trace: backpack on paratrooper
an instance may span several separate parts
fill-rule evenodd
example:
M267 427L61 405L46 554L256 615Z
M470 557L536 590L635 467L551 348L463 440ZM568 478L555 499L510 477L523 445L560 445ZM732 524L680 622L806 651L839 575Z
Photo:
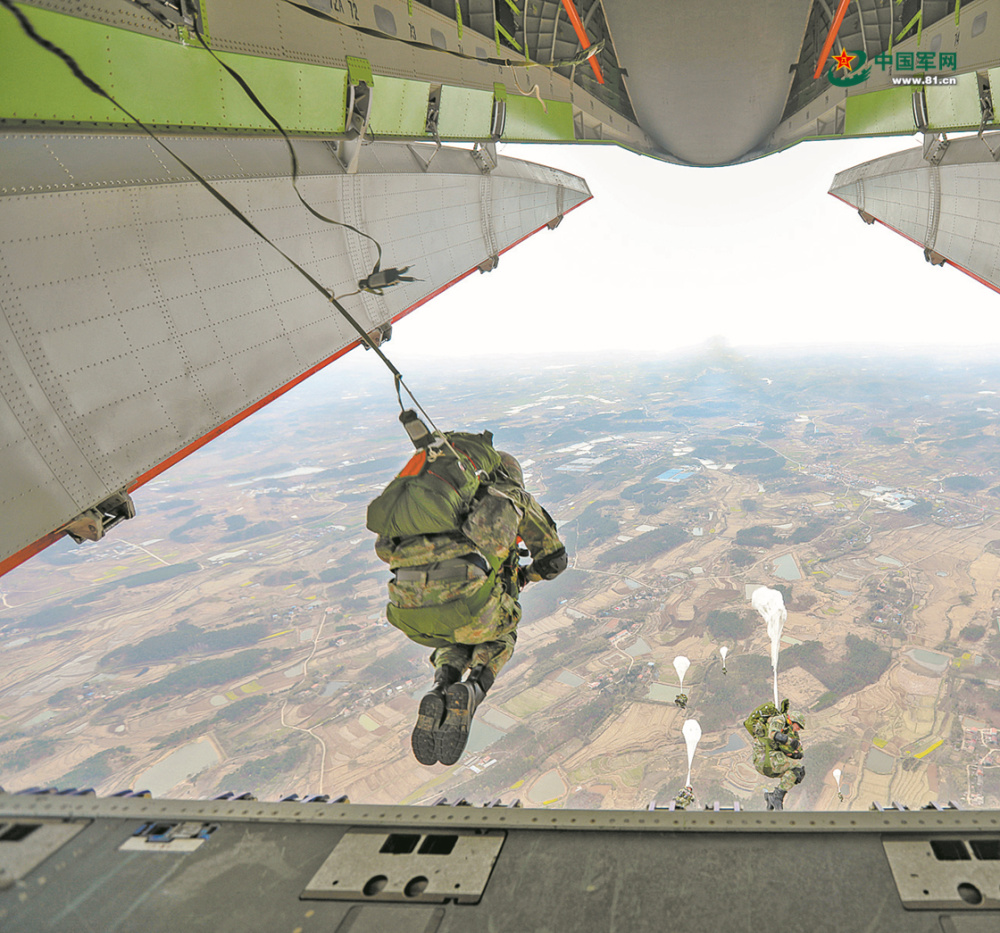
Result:
M765 741L767 734L767 724L771 717L786 713L790 702L784 698L780 708L770 701L763 704L753 711L744 722L744 727L753 738L759 741Z
M493 446L491 431L481 433L447 432L416 453L401 471L368 507L366 527L378 535L390 538L461 532L485 479L494 473L501 464L500 455Z

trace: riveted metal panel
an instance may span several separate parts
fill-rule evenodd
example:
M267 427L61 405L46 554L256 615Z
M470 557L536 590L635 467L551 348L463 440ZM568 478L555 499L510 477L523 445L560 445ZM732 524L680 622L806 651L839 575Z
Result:
M199 45L186 45L39 9L29 9L29 16L42 36L64 48L76 59L84 72L145 123L158 126L247 129L276 132L271 124L229 74ZM5 11L0 11L4 26L0 33L0 58L11 73L32 75L32 81L4 81L0 86L0 120L35 123L46 121L112 124L132 123L113 103L86 88L54 54L39 47L22 32ZM346 70L256 56L223 53L219 56L244 77L264 104L289 132L333 134L344 130L346 83Z
M439 133L442 138L463 139L477 139L488 138L490 134L493 103L493 94L488 91L446 85L442 87L439 122Z
M65 822L32 819L23 821L9 822L0 821L0 891L5 890L20 882L89 825L90 820L84 819Z
M0 453L0 562L169 460L178 458L356 343L356 332L293 267L143 138L8 133L0 141L0 154L11 167L0 196ZM429 172L420 168L435 148L426 144L419 161L405 144L377 143L363 147L357 174L347 174L328 145L298 140L301 193L319 212L354 225L382 242L384 265L412 265L419 280L394 287L381 296L362 294L343 301L366 331L397 318L476 267L494 245L485 241L480 221L482 174L468 150L439 149ZM171 143L207 172L217 187L309 272L339 295L351 294L376 261L376 249L368 238L318 220L305 210L290 185L284 141L266 139L176 139ZM571 208L590 197L584 182L567 174L504 159L492 175L497 184L489 208L498 219L511 213L494 248L505 249L557 215L561 196Z
M915 131L912 112L912 96L914 87L895 87L882 90L849 96L846 101L845 135L852 136L910 133Z
M504 832L476 833L465 831L460 833L400 834L348 829L303 891L302 899L364 900L444 903L451 900L465 904L479 902L506 837Z
M504 140L547 141L573 141L575 136L572 105L568 102L545 100L544 104L534 97L525 97L509 93L507 100L507 113L503 136Z
M901 901L906 908L916 910L957 910L1000 909L1000 861L991 850L991 858L983 859L976 854L981 844L972 849L968 841L960 838L944 840L926 839L883 839L883 845ZM996 842L991 840L990 850L995 848Z
M989 125L995 126L1000 125L1000 67L989 69L987 73L989 78L994 114L993 122Z
M973 73L957 76L957 86L938 85L925 86L929 128L936 130L951 130L959 128L979 128L981 117L977 76Z
M1000 166L990 155L1000 144L1000 134L951 140L938 165L934 166L925 160L921 149L912 149L856 166L837 175L830 192L856 206L858 182L863 181L864 210L892 228L923 246L932 248L953 264L995 288L1000 288Z
M430 87L429 83L377 75L375 81L370 127L374 133L391 136L411 137L424 137Z

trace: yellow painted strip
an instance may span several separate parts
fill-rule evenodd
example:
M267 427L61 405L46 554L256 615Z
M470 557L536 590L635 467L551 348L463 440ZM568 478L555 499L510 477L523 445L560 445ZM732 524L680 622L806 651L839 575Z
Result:
M295 630L285 630L280 632L272 634L261 639L262 640L266 640L277 637L293 633Z
M915 755L916 759L921 759L930 753L943 744L943 739L936 742L924 751Z

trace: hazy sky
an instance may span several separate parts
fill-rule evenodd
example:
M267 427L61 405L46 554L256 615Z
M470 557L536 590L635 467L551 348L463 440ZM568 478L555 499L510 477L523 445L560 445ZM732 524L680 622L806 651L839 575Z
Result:
M720 336L736 347L786 344L871 346L876 344L929 346L1000 344L1000 308L997 294L955 269L930 267L918 247L881 225L865 226L854 209L826 194L836 172L867 160L919 145L917 136L805 144L757 161L728 168L687 168L659 162L610 146L501 146L501 154L551 165L586 177L595 198L572 212L555 232L543 231L504 255L496 272L469 277L398 324L389 349L394 357L491 355L618 350L669 352Z

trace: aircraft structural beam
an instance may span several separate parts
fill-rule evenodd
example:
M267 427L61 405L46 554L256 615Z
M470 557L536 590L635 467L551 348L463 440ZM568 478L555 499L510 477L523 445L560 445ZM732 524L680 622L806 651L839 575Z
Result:
M408 807L234 800L184 801L44 795L0 795L0 924L6 932L137 929L150 933L189 931L299 930L303 933L440 933L552 931L701 931L774 929L836 931L877 929L881 933L988 933L1000 925L1000 815L995 811L930 810L859 812L594 811L458 806Z

